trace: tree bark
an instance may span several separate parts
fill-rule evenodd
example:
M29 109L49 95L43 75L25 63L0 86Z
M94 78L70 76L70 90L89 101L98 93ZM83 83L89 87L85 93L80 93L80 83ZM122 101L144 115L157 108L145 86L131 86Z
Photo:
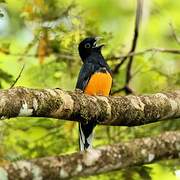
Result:
M83 123L87 123L87 121L95 121L99 124L107 125L122 126L134 126L146 124L162 120L180 118L180 91L176 91L167 93L160 93L149 95L136 96L132 95L121 97L123 96L115 97L89 96L84 94L78 90L74 92L70 92L59 89L31 89L20 87L10 89L6 90L0 90L0 119L22 116L41 117L47 117L70 120L75 121L79 121Z
M83 176L93 175L123 168L136 165L141 165L154 162L160 160L170 158L178 158L180 154L180 130L175 132L168 132L155 137L151 137L138 139L128 142L126 142L114 145L110 145L95 149L83 152L75 153L68 155L52 157L48 157L31 160L27 160L19 161L1 166L0 169L1 178L10 180L35 179L39 180L46 179L67 179L78 176L78 177Z

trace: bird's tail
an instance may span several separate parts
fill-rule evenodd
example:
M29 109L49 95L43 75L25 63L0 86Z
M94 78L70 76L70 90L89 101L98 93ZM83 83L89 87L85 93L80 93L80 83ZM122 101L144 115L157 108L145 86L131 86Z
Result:
M86 124L80 123L79 124L79 148L82 152L83 151L87 149L92 148L93 132L93 130L96 125L96 124L91 122Z

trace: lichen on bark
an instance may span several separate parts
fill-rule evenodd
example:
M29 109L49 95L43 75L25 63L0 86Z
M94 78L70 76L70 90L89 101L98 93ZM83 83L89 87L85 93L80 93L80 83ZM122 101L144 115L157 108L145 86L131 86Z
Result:
M17 161L17 162L2 165L0 169L0 174L3 174L4 178L8 176L8 180L19 180L23 178L26 179L32 179L36 177L38 179L66 179L84 176L93 175L110 171L138 165L142 165L169 158L178 158L180 153L180 131L176 131L174 132L169 132L153 137L149 137L145 138L137 139L127 142L122 142L118 144L105 146L95 149L88 151L73 153L68 155L64 155L53 157L48 157L30 160Z
M74 121L79 121L83 123L87 123L89 121L94 121L98 124L106 125L125 126L136 126L150 123L162 120L171 118L172 119L180 117L180 91L176 91L167 93L159 93L150 95L132 96L122 96L116 97L90 96L86 95L79 91L72 92L64 91L60 89L31 89L20 87L10 89L6 90L0 90L0 119L21 116L44 117L48 117L60 119L64 119Z

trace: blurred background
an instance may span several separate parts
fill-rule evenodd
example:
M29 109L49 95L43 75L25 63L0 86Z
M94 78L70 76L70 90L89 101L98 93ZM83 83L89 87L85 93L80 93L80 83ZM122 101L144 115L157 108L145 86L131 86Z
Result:
M134 31L134 26L136 5L136 1L132 0L98 0L94 1L84 0L8 0L4 1L0 1L0 89L10 88L18 77L15 86L23 86L31 88L60 88L71 91L75 89L76 81L81 64L77 49L79 43L85 36L99 36L103 37L102 42L106 44L103 50L103 54L111 68L114 69L121 59L114 58L127 54L131 47ZM141 24L136 52L144 52L134 57L132 72L132 78L129 85L135 94L145 94L178 89L180 86L180 54L172 52L167 53L168 50L180 50L180 1L158 0L144 0L142 22ZM13 161L48 156L71 153L78 150L78 134L77 123L44 118L15 118L6 120L0 122L0 163L6 163L6 161ZM100 126L96 127L94 146L116 143L142 137L153 136L165 131L180 129L180 122L178 119L171 121L165 121L137 127L110 127ZM92 180L100 179L104 180L113 179L111 180L152 179L175 180L180 178L180 164L179 160L168 160L145 166L131 168L123 170L86 178ZM113 73L113 83L112 94L117 95L125 95L125 91L121 90L125 83L126 70L127 63L123 63L118 72Z

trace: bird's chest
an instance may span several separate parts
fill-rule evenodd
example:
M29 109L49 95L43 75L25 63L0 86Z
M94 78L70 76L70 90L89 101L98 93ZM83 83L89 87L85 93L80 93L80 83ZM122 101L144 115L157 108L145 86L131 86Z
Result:
M110 74L111 73L105 72L107 73L101 72L97 72L93 74L90 79L84 91L84 93L91 95L97 95L108 96L112 85L112 78Z

